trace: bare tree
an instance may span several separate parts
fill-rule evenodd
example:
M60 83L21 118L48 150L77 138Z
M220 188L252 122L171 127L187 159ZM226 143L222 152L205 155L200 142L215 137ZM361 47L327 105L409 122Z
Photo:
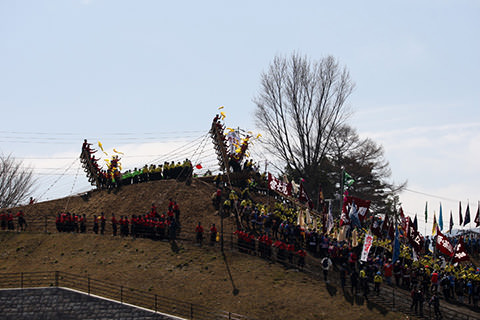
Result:
M17 161L9 155L8 157L0 156L0 208L5 208L17 206L21 202L30 197L33 191L34 182L33 175L33 170L23 167L22 162Z
M329 143L335 131L346 119L349 115L349 110L345 103L355 87L346 68L341 68L336 60L331 56L322 59L318 62L312 62L306 58L294 53L288 58L276 56L267 71L261 75L261 89L259 95L253 99L257 106L255 114L257 125L264 131L267 149L287 164L287 168L302 177L307 177L307 183L314 187L318 179L321 165L327 153Z

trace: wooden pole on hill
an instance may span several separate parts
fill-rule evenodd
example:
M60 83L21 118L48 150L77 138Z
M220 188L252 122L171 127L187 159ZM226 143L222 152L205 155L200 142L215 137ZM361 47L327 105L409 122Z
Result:
M219 211L221 219L220 237L221 251L223 255L224 253L224 218L223 209L222 211L223 206L221 204L219 210ZM220 196L220 203L222 199Z

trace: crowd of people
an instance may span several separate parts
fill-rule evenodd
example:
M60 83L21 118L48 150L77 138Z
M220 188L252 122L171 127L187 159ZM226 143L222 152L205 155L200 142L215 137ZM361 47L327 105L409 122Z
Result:
M0 212L0 229L3 231L7 230L12 231L25 231L27 227L27 222L25 218L24 211L20 210L15 214L13 214L11 210L8 210ZM15 227L15 220L17 221L17 225Z
M99 158L95 158L96 149L92 148L92 144L85 139L82 145L82 150L80 158L88 179L91 183L101 189L112 189L127 185L151 181L167 179L177 179L180 181L184 181L192 177L193 171L193 167L191 161L187 158L182 162L166 161L162 164L146 164L141 168L135 168L132 170L126 170L121 173L120 160L119 155L114 155L107 163L107 168L103 169L98 163Z
M376 240L367 261L359 261L363 241L360 241L366 230L358 230L358 244L351 240L338 240L337 231L326 232L319 220L310 225L303 225L297 221L299 208L296 204L285 201L267 205L260 203L254 203L248 193L243 191L238 195L234 192L227 193L223 210L228 212L236 207L246 228L235 232L239 250L243 252L256 254L267 259L275 259L290 266L304 268L307 254L319 262L326 282L329 269L338 269L342 288L349 284L353 294L362 293L366 300L371 293L369 284L373 284L373 294L379 294L383 285L395 286L410 292L412 303L411 311L422 315L424 302L429 303L433 307L437 317L441 317L439 305L442 299L448 302L469 305L477 309L480 298L480 269L471 262L453 263L450 258L435 252L427 245L420 255L414 259L409 253L412 249L405 243L400 258L392 262L392 249ZM473 233L461 236L470 255L477 256L480 243L479 234ZM449 238L453 246L459 241L460 236ZM217 190L212 199L221 197L222 190Z
M127 185L158 180L177 179L180 181L184 181L192 176L193 171L192 162L188 159L186 159L182 162L165 162L162 164L157 165L153 164L147 165L140 169L135 168L132 170L128 170L122 173L120 180L122 185Z
M148 238L154 240L175 239L180 229L180 208L176 201L170 198L167 210L163 212L158 211L154 202L149 211L142 215L122 216L117 217L113 212L108 219L103 211L100 215L93 215L91 229L96 234L105 234L107 220L110 220L112 235L126 237L130 236L134 238ZM87 233L87 218L85 214L81 215L68 212L62 212L57 214L56 221L56 228L58 232L66 232Z

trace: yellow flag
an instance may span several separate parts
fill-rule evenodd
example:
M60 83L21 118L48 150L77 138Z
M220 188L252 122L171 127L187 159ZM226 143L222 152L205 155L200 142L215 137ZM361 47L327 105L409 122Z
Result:
M102 143L99 141L98 140L98 145L102 151L104 151Z
M224 106L221 106L217 109L220 110L224 108Z
M113 149L114 152L120 154L124 155L124 153L122 152L120 152L115 149Z
M256 138L257 139L261 137L263 135L259 134L258 134Z
M224 120L226 116L226 115L223 111L219 113L221 114L221 119Z

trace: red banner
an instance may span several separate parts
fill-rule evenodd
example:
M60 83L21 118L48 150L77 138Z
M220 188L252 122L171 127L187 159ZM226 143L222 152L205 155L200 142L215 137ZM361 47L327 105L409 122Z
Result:
M407 217L406 220L407 221L406 226L406 232L407 238L409 242L418 254L421 251L424 245L424 240L422 235L416 230L414 225L411 221L410 217Z
M365 237L364 243L361 256L361 261L367 262L368 258L369 251L373 244L373 236L369 234L366 234Z
M345 196L346 200L343 205L347 205L350 207L354 202L357 207L358 214L359 218L359 220L363 222L365 219L369 209L371 201L369 200L364 200L356 197L350 196Z
M463 261L467 261L470 260L470 259L466 251L465 245L462 238L460 238L458 243L455 248L455 252L453 261L454 263Z
M292 187L291 183L286 183L274 177L269 173L268 172L268 177L269 189L276 191L286 196L292 196Z
M437 237L436 244L436 248L442 253L450 257L454 256L454 249L447 237L442 234L438 227L437 228L437 234L436 239Z

